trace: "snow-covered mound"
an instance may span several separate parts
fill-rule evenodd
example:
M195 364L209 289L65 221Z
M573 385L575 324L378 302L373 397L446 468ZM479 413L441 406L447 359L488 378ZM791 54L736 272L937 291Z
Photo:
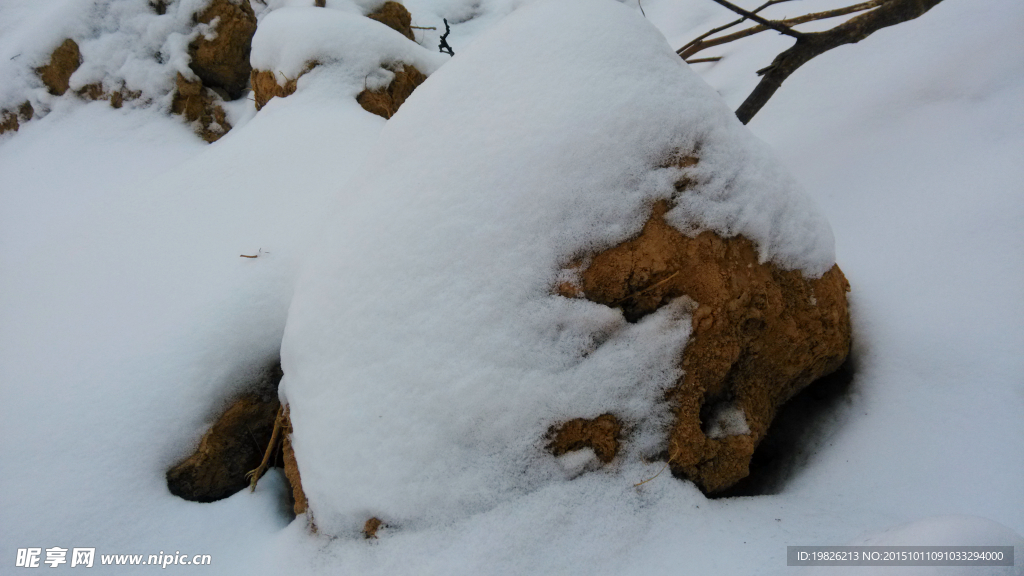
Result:
M674 199L670 222L689 233L710 229L724 236L742 234L757 243L762 259L818 277L833 265L833 240L828 223L708 86L684 65L653 26L620 4L605 0L541 1L520 10L438 70L387 124L375 151L349 187L304 275L292 304L282 350L285 378L281 390L291 407L295 453L316 525L329 534L355 533L371 515L406 528L465 516L549 482L562 481L580 468L576 461L562 464L543 450L545 433L557 423L612 411L633 425L620 466L662 450L668 409L658 405L662 392L679 378L678 359L689 333L690 319L685 298L631 325L613 308L552 294L560 270L580 255L619 243L640 231L655 199ZM681 168L662 168L673 154L699 150L701 162L686 174L701 185L673 198Z
M394 73L386 69L386 65L400 63L413 65L421 72L428 75L448 61L448 56L428 50L381 23L365 17L352 5L342 8L327 10L310 6L280 8L264 15L254 37L250 60L254 69L273 73L279 85L298 79L300 87L312 78L329 77L337 92L352 97L366 89L377 89L387 85L394 77ZM317 68L309 75L305 74L314 64Z

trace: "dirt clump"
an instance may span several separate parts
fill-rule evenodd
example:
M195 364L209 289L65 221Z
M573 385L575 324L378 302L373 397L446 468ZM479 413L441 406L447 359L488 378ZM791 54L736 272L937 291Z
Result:
M78 44L73 39L66 39L60 46L55 49L51 55L49 63L35 70L50 93L57 96L62 95L69 89L69 79L81 64L82 59Z
M284 85L279 84L273 71L252 69L250 76L250 81L254 96L256 109L260 110L274 97L286 97L294 93L297 87L297 82L300 77L319 66L319 62L311 60L293 80L287 78Z
M102 83L96 82L82 87L75 93L80 97L87 100L108 100L112 108L118 109L122 107L125 101L134 100L140 98L142 94L141 91L128 90L123 84L118 90L106 91Z
M231 100L243 96L251 69L249 61L252 40L257 24L255 15L248 0L237 2L229 0L213 0L204 10L194 16L195 23L210 24L217 20L212 33L208 36L201 35L189 45L190 67L206 87L223 90Z
M270 71L253 69L251 73L251 86L254 93L255 105L256 109L260 110L274 97L285 97L294 93L296 89L297 78L287 80L283 86L278 84L274 72Z
M249 481L246 474L260 465L266 447L270 441L279 405L277 397L251 393L243 396L231 405L203 437L196 451L190 457L167 472L168 487L171 493L190 501L211 502L225 498L249 486Z
M427 77L413 66L399 64L393 71L394 77L391 83L385 88L378 90L365 89L357 97L357 102L367 111L389 119L393 116L411 94Z
M401 4L397 2L389 0L379 8L366 16L369 18L375 20L399 32L411 40L415 41L415 37L411 27L412 16L407 9Z
M372 517L367 520L362 531L365 539L376 539L378 530L387 526L380 518Z
M0 135L1 135L9 131L18 131L19 127L19 120L17 115L7 110L0 111Z
M18 107L17 111L4 110L0 111L0 134L10 131L18 131L20 122L26 122L34 117L34 109L29 101L25 101Z
M563 423L551 429L548 435L550 439L547 449L555 456L560 456L568 452L589 448L593 449L599 460L604 463L610 463L617 454L619 447L619 440L622 429L620 422L614 415L604 414L592 419L577 418Z
M723 238L709 231L688 238L664 219L671 203L660 200L638 236L592 257L577 285L554 290L570 298L580 293L590 301L621 308L627 320L634 322L678 297L687 296L699 304L692 317L692 333L680 360L684 375L668 396L676 414L666 449L673 473L691 479L708 494L724 490L749 474L750 459L782 404L813 381L838 369L848 355L851 342L851 328L846 295L850 285L837 265L818 279L805 278L798 270L784 270L771 263L760 263L755 244L741 236ZM676 188L683 190L693 184L683 177Z
M215 142L232 128L227 121L225 112L219 104L219 100L215 92L204 87L200 80L188 80L179 72L176 81L176 86L172 101L171 111L182 116L192 124L195 131L198 135L208 142Z

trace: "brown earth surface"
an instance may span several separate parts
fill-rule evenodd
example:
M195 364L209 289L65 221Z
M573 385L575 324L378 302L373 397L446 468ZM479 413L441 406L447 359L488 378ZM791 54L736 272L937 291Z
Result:
M413 92L428 77L411 65L399 65L394 71L394 78L388 86L380 90L374 91L366 89L357 96L357 101L367 111L389 119L396 113L399 108Z
M617 454L622 426L616 417L610 414L605 414L592 419L578 418L565 422L549 431L550 442L547 447L555 456L590 447L604 464L611 462Z
M397 2L389 0L379 8L366 16L381 23L401 33L409 39L415 41L415 37L411 27L411 15L407 9L401 4Z
M256 18L248 0L243 0L237 4L228 0L213 0L204 10L195 16L195 22L209 24L217 19L214 38L208 40L205 36L201 35L189 45L190 67L206 87L223 90L229 99L236 99L244 95L251 68L249 61L251 42L257 26Z
M78 44L73 39L66 39L52 54L48 64L36 69L37 73L51 94L56 95L62 95L69 89L69 79L81 64L82 59Z
M179 72L176 81L176 86L172 102L171 111L182 116L192 124L197 134L208 142L216 141L230 130L231 126L227 121L225 112L220 105L216 94L203 86L202 82L195 80L188 80Z
M692 317L692 332L680 362L685 374L667 396L676 413L666 452L674 474L691 479L707 493L722 491L748 475L750 458L782 403L813 381L837 369L850 353L851 331L846 295L850 285L837 265L817 280L760 261L754 244L742 236L723 238L709 231L690 238L671 226L663 217L672 206L665 200L654 205L650 218L638 236L592 257L577 284L562 284L555 291L567 297L584 297L598 303L621 308L627 320L634 322L673 300L685 296L699 304ZM741 409L750 432L709 438L706 430L717 412L726 407ZM684 192L692 183L683 176L676 188ZM693 157L680 160L680 169L697 162Z
M259 466L270 441L279 405L276 395L269 396L257 393L251 393L243 396L231 405L203 437L197 449L191 456L168 471L167 475L168 489L174 494L187 500L202 502L211 502L225 498L249 486L249 480L245 475Z

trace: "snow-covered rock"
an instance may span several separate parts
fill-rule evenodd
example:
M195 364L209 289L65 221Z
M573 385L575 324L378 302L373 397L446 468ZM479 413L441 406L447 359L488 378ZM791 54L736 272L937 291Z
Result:
M634 324L612 307L559 295L556 289L570 263L624 242L640 232L658 200L675 205L664 217L680 231L746 237L756 246L755 260L814 278L826 273L835 264L830 226L762 144L752 137L711 89L684 65L653 26L620 4L604 0L541 1L521 9L435 72L384 128L376 150L346 190L293 298L282 350L284 399L290 406L295 456L316 526L329 534L358 534L368 517L407 529L466 516L552 482L566 481L566 470L545 448L548 432L561 422L613 413L628 429L614 463L654 457L667 448L672 412L663 395L682 377L680 362L690 331L694 300L678 297ZM680 151L699 153L700 163L685 168L665 163ZM680 192L675 184L684 176L698 184Z

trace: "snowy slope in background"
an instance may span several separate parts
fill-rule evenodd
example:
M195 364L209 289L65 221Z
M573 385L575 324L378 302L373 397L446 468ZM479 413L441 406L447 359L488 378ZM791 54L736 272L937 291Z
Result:
M288 522L279 502L284 481L269 475L255 492L212 504L185 503L167 493L162 472L188 449L245 372L276 353L294 278L327 204L361 160L384 121L319 91L275 101L212 147L202 145L178 122L146 111L112 111L103 103L58 102L50 115L0 139L0 425L4 470L0 484L0 565L10 572L17 547L96 546L99 553L212 553L217 573L520 573L655 574L661 573L786 574L785 545L857 543L895 526L949 513L984 517L1024 534L1024 380L1020 222L1024 221L1024 48L1020 35L1024 5L1003 0L948 1L920 18L821 56L796 73L752 122L749 129L772 146L824 210L835 231L838 261L851 281L857 368L853 391L807 464L778 495L707 501L690 485L664 475L638 489L586 475L443 528L417 532L389 531L379 541L327 540L306 534L303 522ZM695 67L735 107L757 80L753 74L790 42L767 36L725 48L726 61ZM732 16L709 2L646 0L643 8L675 46ZM980 520L953 520L953 534L974 535ZM254 261L237 258L261 248L271 253ZM993 528L987 536L1012 542L1013 534ZM496 2L480 9L491 16L507 8ZM653 464L635 479L650 478L660 468ZM125 573L96 566L96 573Z

